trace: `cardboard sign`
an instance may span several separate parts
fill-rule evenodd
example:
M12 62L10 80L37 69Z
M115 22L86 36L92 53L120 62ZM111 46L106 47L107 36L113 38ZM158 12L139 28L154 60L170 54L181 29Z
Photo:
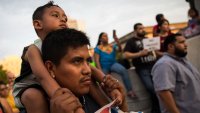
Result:
M143 39L143 45L144 49L147 49L149 51L160 50L160 37L152 37L154 38L149 38Z

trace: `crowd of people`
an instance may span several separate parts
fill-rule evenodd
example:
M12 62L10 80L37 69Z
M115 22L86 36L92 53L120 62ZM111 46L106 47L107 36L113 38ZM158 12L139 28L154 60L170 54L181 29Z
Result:
M118 108L125 112L129 112L126 97L127 96L134 100L138 98L135 92L130 79L128 71L124 65L117 62L116 57L116 52L122 52L123 59L130 60L132 65L150 95L152 103L151 113L198 113L200 110L200 95L198 97L200 81L200 75L198 71L185 57L187 54L187 49L186 38L199 34L195 32L188 34L188 29L194 29L199 32L200 19L198 13L195 9L190 9L187 14L192 18L188 22L188 27L180 31L180 33L172 33L170 29L170 24L163 14L156 15L157 24L153 28L153 37L159 37L160 41L160 50L148 50L144 48L143 39L147 39L143 24L139 23L134 24L132 33L124 48L122 48L115 31L113 31L114 44L109 44L107 32L100 33L97 44L94 50L94 56L90 56L89 51L90 41L86 34L77 30L68 28L67 24L67 16L62 8L50 1L46 4L37 8L34 12L32 18L34 30L39 38L31 45L24 48L22 56L22 60L20 76L16 78L11 72L6 72L8 82L0 81L0 113L93 113L112 100L116 102L111 109L111 113L116 113ZM112 72L118 74L122 79L125 89L121 83L112 76ZM96 65L90 66L91 58L93 59Z

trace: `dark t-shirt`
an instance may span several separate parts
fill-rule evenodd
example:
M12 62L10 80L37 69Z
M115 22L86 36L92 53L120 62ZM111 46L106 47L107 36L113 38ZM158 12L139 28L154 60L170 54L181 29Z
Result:
M152 53L153 52L148 52L150 53L146 56L137 58L133 58L132 60L132 64L137 68L143 68L141 67L146 66L153 65L155 63L156 59ZM142 39L136 38L132 37L134 38L132 38L128 40L124 49L124 52L128 51L127 52L135 53L140 51L143 50L143 46Z
M25 47L24 47L22 56L21 57L22 61L21 66L20 76L15 79L15 82L18 82L26 76L30 75L32 72L32 70L30 66L29 62L28 62L23 58L25 58L25 54L27 51L29 46Z
M88 94L86 95L85 95L80 98L79 99L82 105L83 105L83 110L84 108L85 113L93 113L97 111L97 110L101 108L99 104Z

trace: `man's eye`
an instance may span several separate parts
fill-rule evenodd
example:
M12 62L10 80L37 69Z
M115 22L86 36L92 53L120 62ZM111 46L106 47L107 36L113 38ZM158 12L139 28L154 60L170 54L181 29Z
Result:
M74 64L80 64L81 62L81 60L76 60L75 59Z

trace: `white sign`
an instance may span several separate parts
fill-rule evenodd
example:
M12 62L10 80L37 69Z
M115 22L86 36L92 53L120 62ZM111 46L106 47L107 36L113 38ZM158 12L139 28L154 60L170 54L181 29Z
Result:
M143 45L144 49L147 49L148 51L159 50L160 50L160 37L152 37L154 38L149 38L143 39Z

